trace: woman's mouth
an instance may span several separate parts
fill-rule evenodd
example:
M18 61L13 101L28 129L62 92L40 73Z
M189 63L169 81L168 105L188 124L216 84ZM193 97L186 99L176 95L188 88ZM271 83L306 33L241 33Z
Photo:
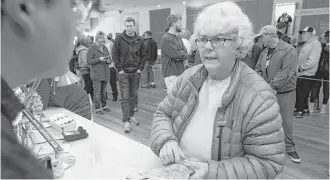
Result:
M205 60L217 60L217 58L213 57L205 57Z

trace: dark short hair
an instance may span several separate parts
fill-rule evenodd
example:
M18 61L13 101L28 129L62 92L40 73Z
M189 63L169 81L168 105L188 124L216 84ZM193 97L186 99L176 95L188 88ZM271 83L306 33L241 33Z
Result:
M329 37L329 31L326 31L324 36L327 37Z
M134 18L130 17L127 17L124 22L133 22L134 25L136 25Z
M152 36L152 32L151 31L147 31L144 33L150 36Z

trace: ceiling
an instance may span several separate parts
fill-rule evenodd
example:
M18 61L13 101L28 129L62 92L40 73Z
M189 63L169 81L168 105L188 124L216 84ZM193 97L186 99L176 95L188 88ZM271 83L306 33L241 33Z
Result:
M183 1L184 0L101 0L101 3L105 9L109 10L113 9L117 9L117 10L121 9L138 7L143 6L148 6L162 4L179 3ZM186 2L190 1L194 1L192 0L185 0Z

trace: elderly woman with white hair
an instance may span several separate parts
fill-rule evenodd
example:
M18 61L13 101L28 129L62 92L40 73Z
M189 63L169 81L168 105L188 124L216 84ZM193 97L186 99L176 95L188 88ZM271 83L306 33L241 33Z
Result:
M284 134L281 123L280 109L273 90L261 77L244 63L240 61L251 48L253 38L252 26L248 18L234 2L221 2L208 7L201 12L196 21L195 28L196 42L203 63L187 70L181 75L172 90L158 107L154 115L151 136L151 148L164 164L185 162L187 166L193 169L195 173L189 178L232 179L240 178L245 179L259 179L274 178L283 170L285 161L285 151Z

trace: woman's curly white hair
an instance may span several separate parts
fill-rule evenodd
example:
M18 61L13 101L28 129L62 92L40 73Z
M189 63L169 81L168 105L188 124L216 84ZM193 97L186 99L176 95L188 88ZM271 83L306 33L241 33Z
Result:
M199 15L196 20L194 29L195 37L197 37L202 34L203 35L207 34L208 35L216 35L220 33L225 34L231 34L236 36L237 54L237 59L243 59L252 47L253 41L253 27L248 17L242 11L237 4L233 2L227 1L226 2L222 2L206 7Z

